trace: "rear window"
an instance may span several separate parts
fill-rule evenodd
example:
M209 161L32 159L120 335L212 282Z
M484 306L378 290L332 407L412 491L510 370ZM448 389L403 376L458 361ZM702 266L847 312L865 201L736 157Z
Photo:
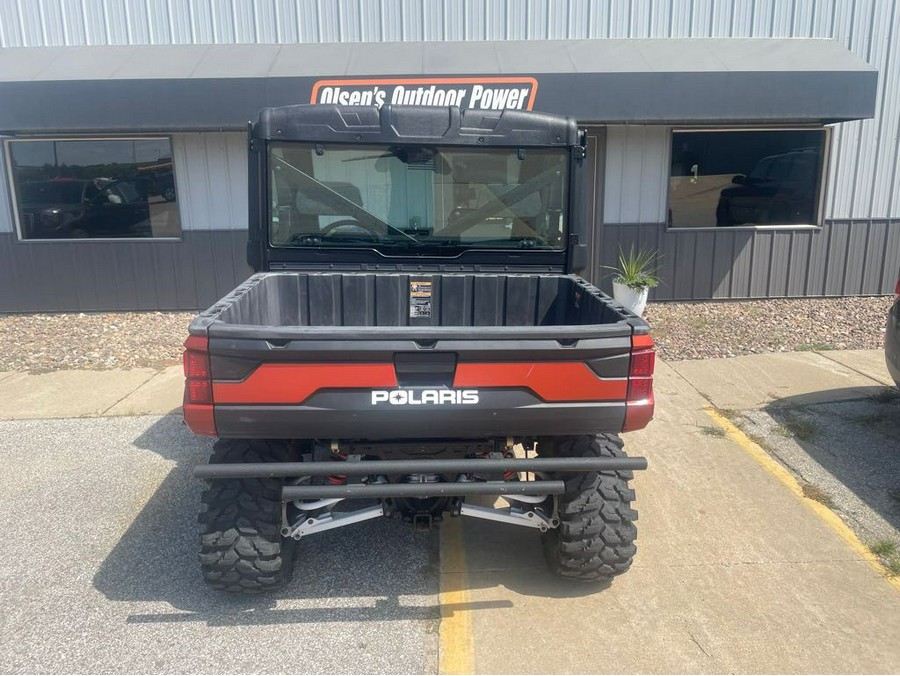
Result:
M269 152L270 240L273 246L288 247L321 246L431 248L531 248L561 250L565 245L568 194L568 151L564 149L468 148L441 148L417 146L355 146L315 147L303 144L273 144Z

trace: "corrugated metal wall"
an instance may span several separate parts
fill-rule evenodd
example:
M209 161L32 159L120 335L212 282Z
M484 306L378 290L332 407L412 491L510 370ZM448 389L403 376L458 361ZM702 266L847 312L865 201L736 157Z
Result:
M662 126L607 126L606 157L607 168L605 178L603 213L603 223L663 223L666 219L668 177L669 171L669 128Z
M665 37L818 37L835 38L880 70L877 119L841 125L834 137L832 171L825 216L836 219L900 217L900 9L894 0L526 0L5 0L0 3L0 47L44 45L379 41Z
M248 221L247 180L247 135L240 132L195 132L173 134L173 151L175 163L176 184L183 230L246 230Z
M207 307L252 274L246 263L246 233L239 231L199 231L184 231L183 240L134 240L120 241L98 240L19 242L14 234L0 233L0 312L37 312L109 310L194 310Z
M662 250L664 281L655 296L664 299L888 293L900 266L900 1L890 0L436 0L0 0L0 47L54 45L455 40L665 37L809 37L837 39L880 71L876 119L838 125L834 132L825 207L826 225L820 230L677 232L664 228L670 130L664 127L624 126L595 131L603 165L594 169L602 186L591 213L599 223L593 243L595 266L612 263L619 246L635 242ZM246 273L243 257L246 217L246 165L243 133L198 133L173 136L184 237L182 242L96 242L21 244L11 234L0 234L0 288L15 290L13 305L4 302L0 310L199 307L207 304ZM7 195L0 189L0 232L9 231ZM73 274L87 269L104 270L91 275Z
M874 219L829 221L819 230L744 230L723 228L703 232L668 231L664 224L607 224L599 229L599 238L595 243L595 255L602 265L614 265L619 246L627 251L631 243L661 252L661 285L650 294L655 300L686 300L716 298L746 298L856 295L881 295L890 293L900 271L900 220ZM596 280L604 289L610 288L609 279Z

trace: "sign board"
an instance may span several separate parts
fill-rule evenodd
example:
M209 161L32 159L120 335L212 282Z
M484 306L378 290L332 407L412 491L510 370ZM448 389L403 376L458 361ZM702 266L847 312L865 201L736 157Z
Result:
M313 87L310 103L369 106L381 106L388 103L395 105L455 106L463 109L494 110L532 110L538 86L537 80L532 77L437 77L433 78L383 78L318 80Z

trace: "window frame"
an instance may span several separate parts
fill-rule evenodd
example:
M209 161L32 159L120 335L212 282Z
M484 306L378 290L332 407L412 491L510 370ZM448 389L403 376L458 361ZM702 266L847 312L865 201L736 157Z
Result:
M667 232L775 231L808 230L820 231L824 224L825 196L828 189L828 179L830 166L833 125L815 124L794 124L790 125L718 126L686 126L670 127L666 152L666 161L668 168L665 186L666 195L664 216ZM759 132L763 131L824 131L824 140L822 157L820 161L817 176L817 187L819 191L816 207L815 223L747 225L730 226L726 228L714 226L690 227L691 226L673 227L669 225L671 172L674 137L675 133L720 132Z
M180 200L178 196L179 183L175 157L174 137L170 134L88 135L59 135L45 135L11 136L3 139L2 158L6 172L6 187L15 230L17 244L73 243L108 242L183 242L185 228ZM53 141L141 141L144 140L168 140L172 153L172 170L176 191L176 207L179 219L180 236L174 237L135 237L59 238L23 238L17 194L12 162L11 144L16 142Z

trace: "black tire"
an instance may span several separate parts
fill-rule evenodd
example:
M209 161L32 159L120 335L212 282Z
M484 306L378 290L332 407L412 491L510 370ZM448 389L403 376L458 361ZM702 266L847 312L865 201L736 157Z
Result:
M636 511L630 507L635 495L628 483L633 477L632 470L620 471L577 473L560 473L552 478L565 480L566 492L558 497L557 506L560 525L542 535L543 550L550 568L560 577L584 581L604 581L626 572L631 566L636 550L635 543L637 532L634 523L638 516ZM541 440L538 447L539 454L557 457L625 457L622 439L617 435L557 437Z
M211 587L229 592L251 594L279 589L289 582L292 575L296 541L281 536L282 514L281 491L283 479L260 479L242 479L210 480L201 498L202 509L199 518L201 534L200 561L203 578ZM222 439L215 443L210 463L225 463L293 461L298 457L288 444L279 441Z

